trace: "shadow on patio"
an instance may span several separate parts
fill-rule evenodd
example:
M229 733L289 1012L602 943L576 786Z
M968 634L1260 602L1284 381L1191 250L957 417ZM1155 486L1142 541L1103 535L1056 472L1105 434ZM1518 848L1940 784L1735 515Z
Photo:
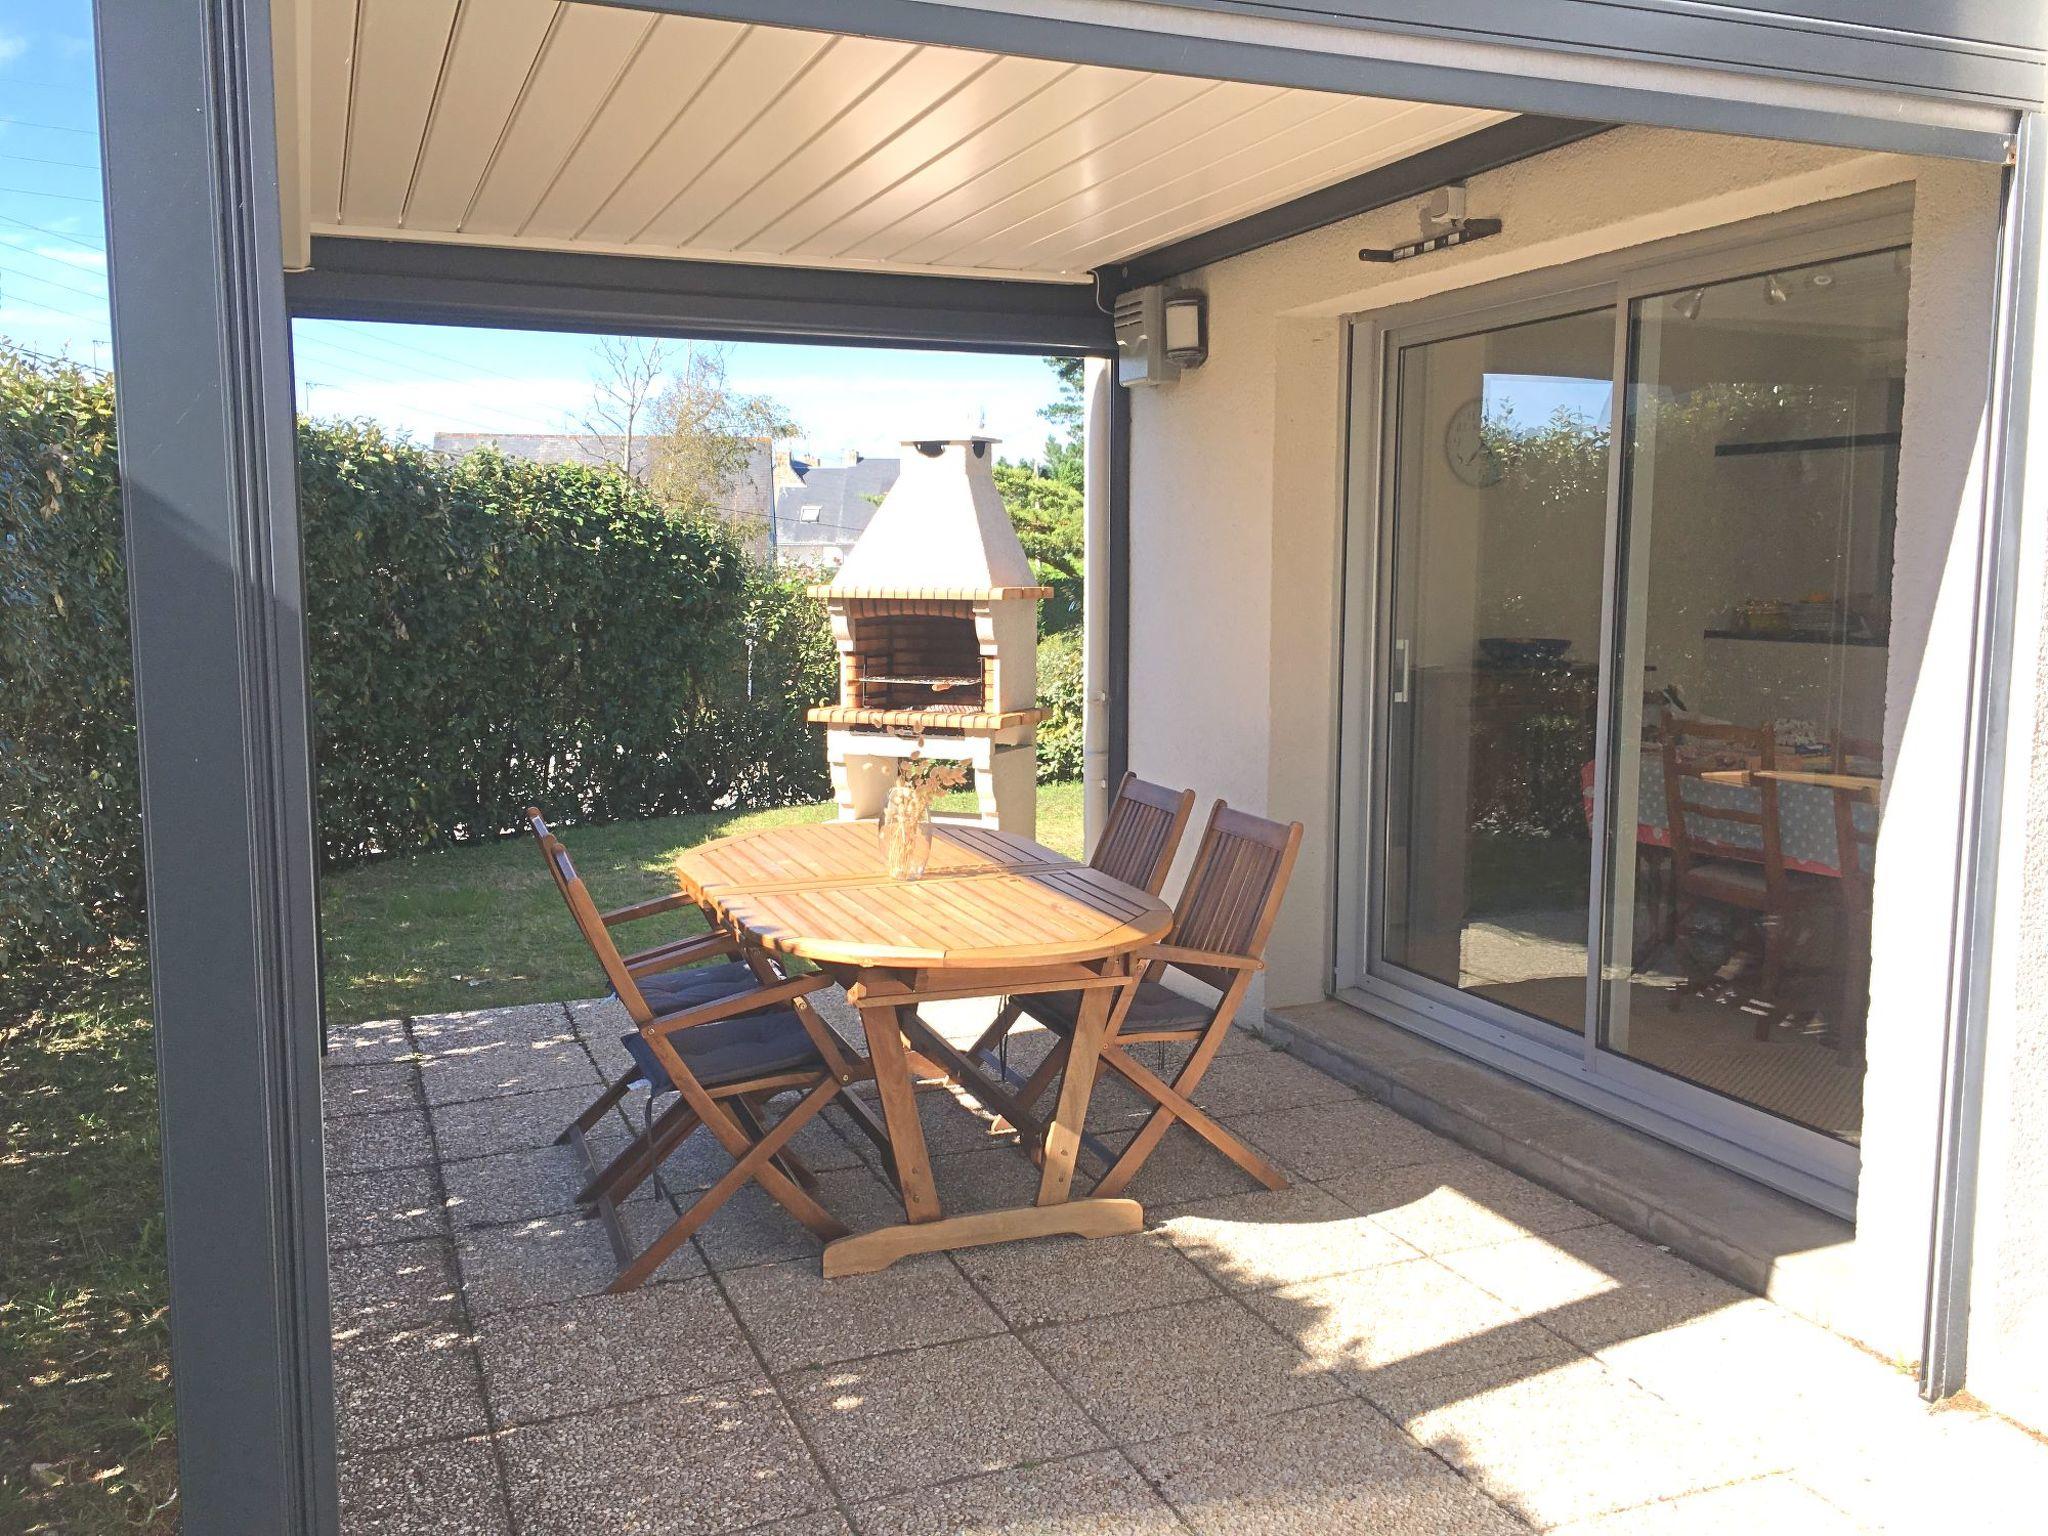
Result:
M881 1274L824 1282L815 1241L753 1188L740 1194L639 1293L606 1298L612 1258L600 1226L575 1214L576 1164L552 1139L621 1059L617 1005L596 1001L416 1018L341 1031L326 1071L337 1394L347 1536L376 1533L763 1532L1513 1532L1829 1532L2030 1529L2019 1494L2048 1486L2048 1451L1999 1420L1921 1405L1907 1376L1408 1121L1294 1058L1237 1033L1204 1083L1204 1104L1290 1170L1292 1188L1268 1194L1184 1132L1169 1136L1130 1192L1147 1204L1146 1232L1088 1243L1050 1240L910 1259ZM976 1116L935 1085L920 1094L940 1188L959 1207L1028 1201L1037 1175ZM858 1230L898 1210L866 1143L830 1112L797 1141L832 1211ZM725 1166L699 1136L623 1209L649 1231ZM1135 1095L1105 1079L1090 1124L1112 1146L1143 1114ZM980 1019L963 1005L941 1028L970 1037ZM1013 1040L1013 1062L1044 1046L1029 1033Z

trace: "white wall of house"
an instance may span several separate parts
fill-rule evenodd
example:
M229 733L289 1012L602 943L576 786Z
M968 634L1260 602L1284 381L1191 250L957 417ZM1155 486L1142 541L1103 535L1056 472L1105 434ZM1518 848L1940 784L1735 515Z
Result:
M1967 475L1985 412L1997 174L1988 168L1778 143L1626 128L1472 180L1472 212L1504 219L1505 233L1468 248L1390 267L1359 263L1358 247L1391 245L1415 232L1413 206L1385 209L1187 275L1209 295L1210 361L1172 385L1133 393L1131 763L1140 773L1308 825L1303 854L1271 954L1263 1006L1278 1007L1322 998L1330 979L1337 833L1338 671L1347 409L1345 318L1522 273L1909 182L1917 203L1887 722L1889 805L1880 849L1861 1208L1846 1328L1885 1352L1916 1358L1924 1309L1946 961L1946 915L1928 894L1954 888L1955 801L1962 781L1962 681L1970 626L1977 488ZM2048 1379L2048 1356L2036 1345L2034 1375Z

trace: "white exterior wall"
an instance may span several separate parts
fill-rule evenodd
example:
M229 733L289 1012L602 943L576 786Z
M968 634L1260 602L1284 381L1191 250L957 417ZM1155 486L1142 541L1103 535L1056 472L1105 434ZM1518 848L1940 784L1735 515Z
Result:
M1917 1358L1923 1315L1947 930L1928 893L1953 889L1954 804L1960 777L1961 678L1969 631L1976 487L1964 477L1984 417L1997 176L1988 168L1776 143L1627 128L1472 180L1472 213L1505 220L1505 233L1477 245L1389 268L1359 263L1358 247L1390 245L1415 232L1412 204L1379 211L1187 275L1209 295L1210 361L1170 386L1134 391L1132 477L1131 762L1139 773L1307 825L1302 856L1271 951L1264 1006L1290 1006L1326 995L1332 954L1346 394L1343 318L1450 290L1909 181L1918 201L1888 721L1892 803L1881 848L1861 1222L1845 1328L1896 1358Z

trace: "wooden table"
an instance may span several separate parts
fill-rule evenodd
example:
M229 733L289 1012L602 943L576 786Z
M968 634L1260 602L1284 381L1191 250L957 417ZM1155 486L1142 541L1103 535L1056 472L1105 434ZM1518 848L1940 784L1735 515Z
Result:
M683 890L764 950L810 961L839 979L862 1018L884 1117L878 1125L854 1103L855 1120L885 1149L906 1222L828 1243L823 1266L827 1277L878 1270L910 1254L1058 1233L1095 1236L1139 1230L1143 1208L1129 1199L1069 1199L1100 1043L1138 980L1134 952L1165 937L1172 915L1159 900L1017 835L978 826L939 824L926 877L910 882L887 875L872 822L837 822L737 834L682 855L675 868ZM912 1049L1018 1131L1027 1147L1042 1154L1036 1206L946 1216L940 1204L916 1104ZM1084 994L1054 1116L1043 1125L1011 1093L918 1017L922 1002L1057 991Z

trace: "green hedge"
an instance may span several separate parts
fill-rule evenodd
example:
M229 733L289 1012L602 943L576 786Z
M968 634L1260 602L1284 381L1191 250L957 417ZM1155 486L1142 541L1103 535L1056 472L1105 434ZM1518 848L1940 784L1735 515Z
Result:
M828 790L823 754L802 713L837 686L828 630L798 585L753 568L726 524L672 515L617 474L475 454L453 465L363 424L302 425L299 458L322 853L327 864L504 834L529 802L562 819L604 820L816 799ZM0 354L0 692L0 966L89 946L136 924L141 898L129 663L110 387L96 378Z
M1039 726L1037 746L1037 781L1046 783L1080 779L1083 771L1083 665L1082 632L1078 629L1066 629L1045 637L1038 644L1037 673L1040 702L1051 713Z

